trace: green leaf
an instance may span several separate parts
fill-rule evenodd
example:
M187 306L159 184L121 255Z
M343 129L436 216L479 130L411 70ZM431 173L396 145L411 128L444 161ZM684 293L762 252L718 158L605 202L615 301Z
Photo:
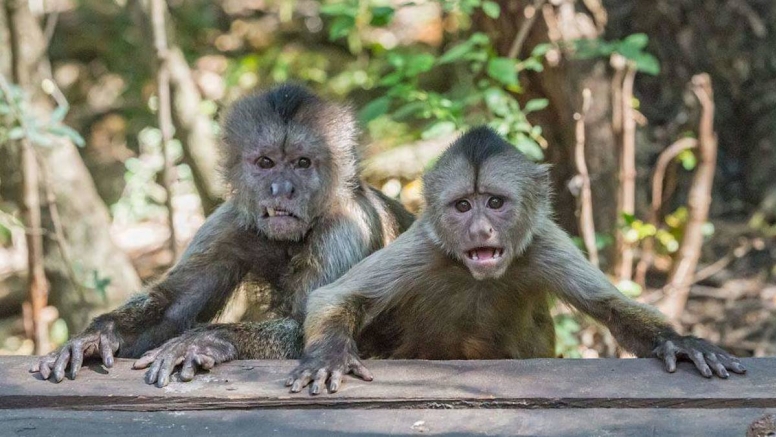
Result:
M69 108L65 105L61 105L56 108L52 111L51 120L54 123L58 123L64 120Z
M370 102L359 111L359 118L364 124L386 113L390 107L391 97L384 96Z
M348 16L354 18L358 15L358 5L355 5L344 2L339 3L327 4L320 7L320 13L324 15L339 16Z
M501 88L492 87L485 90L483 94L486 105L495 115L503 117L509 112L509 106L506 98L506 94Z
M543 44L539 44L534 47L531 53L531 57L541 57L547 54L553 47L554 46L550 43L541 43Z
M487 74L494 79L505 85L518 85L518 78L516 68L516 61L512 59L503 57L489 59L487 66Z
M435 138L448 134L455 132L456 128L455 122L447 121L440 121L433 124L422 133L421 137L424 139L428 139Z
M544 70L544 66L541 61L536 58L528 58L518 64L518 69L523 70L528 70L537 72L541 72Z
M536 162L541 161L544 157L543 151L537 142L529 137L522 134L519 134L514 144L516 148L530 159Z
M414 115L425 108L425 102L415 101L406 104L396 109L392 114L393 118L396 120L401 120Z
M638 49L644 49L648 44L649 40L647 35L643 33L638 33L627 36L622 42L622 44L634 47Z
M621 217L627 226L631 226L636 220L635 215L623 212L622 211L621 216Z
M333 21L329 30L329 39L333 41L343 37L347 36L350 32L355 26L355 18L350 16L340 15Z
M20 126L15 126L8 131L7 136L8 140L17 140L22 138L25 136L25 132L23 128Z
M79 147L85 147L85 142L83 138L80 133L66 125L58 125L56 126L52 126L47 129L48 132L54 135L67 138Z
M372 18L370 24L373 26L379 27L388 25L391 21L395 13L394 7L386 6L378 6L372 8L371 11Z
M692 171L696 167L697 163L697 158L695 154L692 150L684 150L678 155L676 159L681 163L684 169L688 171Z
M499 17L500 13L500 8L499 4L493 1L485 1L482 5L483 12L491 18L495 19Z
M648 53L640 53L633 59L632 59L635 63L637 70L644 73L655 76L659 74L660 70L660 66L659 62L656 57Z
M523 112L527 114L528 113L539 111L546 108L549 104L548 99L540 98L542 99L533 99L527 102L524 107Z
M433 55L424 53L409 57L407 60L407 66L405 72L406 75L410 77L419 75L421 73L429 71L433 67L435 59Z
M466 55L472 51L473 45L468 41L454 46L438 58L437 63L441 65L457 61L461 59Z

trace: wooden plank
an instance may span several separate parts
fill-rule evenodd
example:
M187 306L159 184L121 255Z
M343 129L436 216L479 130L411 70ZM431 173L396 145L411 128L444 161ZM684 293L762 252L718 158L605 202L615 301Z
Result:
M358 436L397 435L409 436L446 434L458 436L475 435L558 436L578 437L609 436L645 437L650 436L692 436L715 437L744 436L748 425L766 413L775 414L776 410L750 409L713 410L705 409L637 409L507 410L503 409L437 410L247 410L164 412L81 411L38 409L34 410L0 410L0 436L59 436L76 437L129 436L133 437L163 435L167 437L212 436L281 436L285 437L350 435Z
M144 372L130 370L132 360L117 360L116 366L107 373L99 364L84 368L76 381L66 380L59 384L37 380L27 372L32 357L0 357L0 408L54 408L144 411L187 410L237 408L415 408L493 408L512 409L535 408L776 408L776 358L743 359L749 371L745 376L733 375L727 380L702 378L689 364L682 364L674 375L665 373L659 361L651 359L560 360L556 359L486 361L375 361L367 363L376 380L370 383L348 377L340 392L310 397L306 393L291 395L284 386L285 379L296 363L292 361L240 361L224 364L188 383L174 382L162 389L147 385L142 380Z

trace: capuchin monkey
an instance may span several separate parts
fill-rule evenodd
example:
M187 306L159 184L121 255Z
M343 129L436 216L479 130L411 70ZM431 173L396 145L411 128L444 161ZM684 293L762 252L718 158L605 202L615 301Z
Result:
M738 373L746 372L738 359L702 339L679 335L656 310L624 297L602 273L588 262L566 234L552 220L547 167L532 162L487 127L474 128L452 144L423 179L426 208L415 224L391 244L360 262L338 280L311 293L308 300L303 359L285 383L296 393L312 382L310 394L319 394L327 385L330 392L336 392L347 372L369 381L373 377L359 359L364 358L428 359L508 359L547 358L555 356L555 335L549 300L551 293L607 326L623 347L641 357L657 357L663 361L668 372L675 372L677 359L690 359L703 376L728 378L728 370Z
M191 381L198 368L208 369L218 363L239 358L286 359L299 357L303 347L302 328L307 293L334 280L363 258L387 244L412 223L414 217L394 201L371 189L358 177L356 145L357 128L350 108L328 102L297 85L283 85L261 94L252 95L235 102L222 121L223 172L232 192L228 200L205 222L178 263L144 295L137 296L117 310L95 318L85 331L48 356L42 357L30 368L45 379L60 382L69 366L69 376L74 380L85 358L100 358L106 367L112 367L114 356L138 358L133 367L148 369L145 380L160 387L167 385L176 366L182 365L180 380ZM259 323L217 324L190 329L198 323L210 321L220 312L235 289L246 280L271 288L269 310L280 317Z

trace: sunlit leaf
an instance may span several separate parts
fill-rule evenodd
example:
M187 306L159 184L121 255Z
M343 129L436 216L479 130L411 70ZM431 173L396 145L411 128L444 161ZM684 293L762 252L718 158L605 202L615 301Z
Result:
M500 13L500 8L499 4L493 1L485 1L482 5L483 12L491 18L495 19L499 17Z
M355 26L355 18L350 16L342 15L334 19L330 27L329 32L329 40L335 40L347 36L350 32Z
M379 6L371 8L371 12L372 18L370 22L371 25L379 27L381 26L385 26L390 23L395 13L394 7L386 6Z
M456 129L456 124L450 121L440 121L433 124L422 133L421 137L424 139L428 139L435 138L448 134L452 134Z
M549 100L542 98L540 99L532 99L526 103L523 112L528 113L539 111L546 108L549 104Z
M512 59L503 57L497 57L499 58L494 58L488 61L487 72L489 76L505 85L518 85L518 78L516 68L516 61Z
M359 119L365 124L386 113L390 107L391 98L387 96L383 96L370 102L359 111Z

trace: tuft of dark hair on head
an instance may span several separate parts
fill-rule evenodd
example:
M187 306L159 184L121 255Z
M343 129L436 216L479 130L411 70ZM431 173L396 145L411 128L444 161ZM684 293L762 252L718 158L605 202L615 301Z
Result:
M479 126L471 129L456 140L448 149L446 153L453 155L463 155L472 165L475 169L479 169L484 162L489 158L495 155L506 152L515 150L513 146L492 129L486 126Z
M272 110L279 114L284 123L289 123L299 109L303 106L309 104L314 104L320 102L320 98L305 87L301 85L291 83L287 83L276 87L270 90L266 94L266 98Z

